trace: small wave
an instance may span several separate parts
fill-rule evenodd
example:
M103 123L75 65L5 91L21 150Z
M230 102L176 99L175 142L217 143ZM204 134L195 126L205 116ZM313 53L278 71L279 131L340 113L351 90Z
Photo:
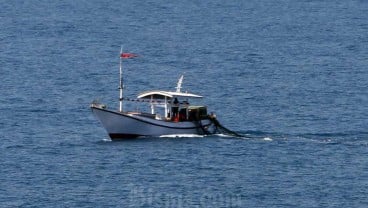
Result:
M269 137L266 137L262 139L265 141L273 141L273 139Z
M306 138L310 137L325 138L330 138L353 137L360 138L358 137L364 138L368 137L368 132L362 132L356 131L358 132L342 132L324 133L315 133L301 134L298 136L308 137Z
M112 142L112 140L108 138L104 138L103 140L102 138L102 142Z
M101 145L108 144L112 142L112 141L114 141L109 138L104 138L100 140L98 140L94 143Z
M214 134L215 136L222 137L229 137L233 138L234 136L229 135L225 134Z
M25 147L24 145L9 145L11 146L7 146L4 148L9 149L21 149Z

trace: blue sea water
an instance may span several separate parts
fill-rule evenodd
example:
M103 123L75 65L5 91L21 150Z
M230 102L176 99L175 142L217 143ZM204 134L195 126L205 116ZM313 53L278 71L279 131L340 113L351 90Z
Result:
M0 207L368 207L368 1L356 0L337 1L291 0L269 1L264 0L196 1L103 1L89 0L71 1L18 0L0 2ZM118 74L120 45L127 52L137 53L140 57L124 61L126 97L135 97L139 92L152 89L173 89L179 76L185 72L183 88L202 95L210 111L214 111L223 125L246 136L242 139L224 136L147 138L112 143L102 126L92 115L88 105L96 98L113 108L118 108Z

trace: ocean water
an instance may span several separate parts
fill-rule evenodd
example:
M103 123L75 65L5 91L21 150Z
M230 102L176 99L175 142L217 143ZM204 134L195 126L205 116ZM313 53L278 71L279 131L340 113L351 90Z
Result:
M267 1L263 0L235 1L109 1L53 1L32 0L28 1L1 1L0 18L0 207L368 207L368 2L363 0L327 1L302 0ZM179 76L185 72L183 89L206 96L203 101L224 126L245 136L239 139L224 135L151 138L115 142L111 142L102 126L92 115L88 105L96 98L111 108L118 108L118 81L119 53L121 45L128 52L136 53L140 57L124 61L126 96L134 98L139 92L154 89L174 89ZM130 102L125 108L134 108Z

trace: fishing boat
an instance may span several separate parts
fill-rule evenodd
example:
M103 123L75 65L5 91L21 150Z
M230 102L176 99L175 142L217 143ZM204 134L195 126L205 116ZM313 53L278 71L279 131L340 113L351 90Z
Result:
M213 113L207 114L207 107L203 105L191 105L192 101L204 98L203 96L187 92L182 92L183 74L178 80L176 90L172 91L168 90L153 90L140 93L136 98L132 99L123 97L123 79L122 60L137 57L137 55L129 53L124 53L120 52L120 65L119 106L118 110L107 109L106 105L93 101L90 107L93 113L98 119L106 130L111 139L117 139L158 136L171 135L205 135L215 133L221 126ZM144 111L124 111L123 106L123 102L129 102L146 103L149 108L148 112Z

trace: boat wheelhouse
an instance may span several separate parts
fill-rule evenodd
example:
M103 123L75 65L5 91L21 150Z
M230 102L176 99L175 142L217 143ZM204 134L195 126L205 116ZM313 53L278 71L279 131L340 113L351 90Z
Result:
M202 98L202 96L194 94L188 93L177 92L161 91L149 91L140 94L137 98L150 103L151 113L153 115L158 119L163 119L167 121L181 122L184 121L193 121L202 119L207 117L207 110L206 106L194 106L190 105L190 100L194 98ZM157 113L157 108L164 108L164 112L163 115ZM183 79L183 76L180 78Z

